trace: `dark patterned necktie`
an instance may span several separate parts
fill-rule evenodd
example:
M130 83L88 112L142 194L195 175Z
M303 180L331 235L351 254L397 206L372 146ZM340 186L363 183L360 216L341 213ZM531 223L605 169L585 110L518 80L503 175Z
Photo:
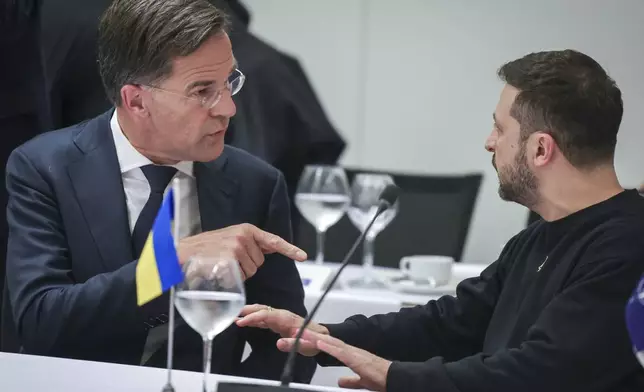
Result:
M157 214L162 203L165 190L177 171L175 168L166 166L148 165L141 168L149 183L151 191L149 198L141 212L136 222L132 235L132 244L135 258L139 257L147 239Z

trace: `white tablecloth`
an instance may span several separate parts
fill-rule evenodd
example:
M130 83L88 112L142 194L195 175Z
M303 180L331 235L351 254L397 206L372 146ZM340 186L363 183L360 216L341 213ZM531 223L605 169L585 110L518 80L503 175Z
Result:
M327 297L328 301L334 298L352 298L361 303L389 301L397 301L400 306L409 306L426 304L430 300L439 298L444 295L455 295L456 287L462 280L472 277L478 276L487 265L483 264L455 263L452 272L451 280L448 284L429 289L422 294L397 291L387 288L377 290L355 289L347 287L346 282L359 277L363 274L362 267L357 265L348 265L343 272L336 285ZM402 275L399 269L375 267L375 273L384 280ZM308 303L318 298L322 293L321 287L304 287ZM309 268L317 268L312 262L297 263L301 275L311 274ZM338 268L338 263L324 263L322 267L328 269L329 275Z
M160 392L166 381L166 373L164 369L103 363L26 355L0 353L0 392ZM173 371L173 383L176 392L201 392L202 373L181 371ZM211 388L215 386L217 381L236 382L249 382L266 385L271 384L275 385L279 383L260 380L256 380L216 375L211 375L209 380ZM337 388L317 387L293 384L298 387L312 390L334 392L347 391Z

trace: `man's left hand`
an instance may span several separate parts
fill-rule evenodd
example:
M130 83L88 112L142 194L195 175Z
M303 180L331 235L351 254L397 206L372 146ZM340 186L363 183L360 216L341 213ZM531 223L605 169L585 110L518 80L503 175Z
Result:
M338 380L338 385L343 388L358 389L366 389L374 391L383 392L386 390L386 386L387 374L392 362L377 356L366 351L347 344L336 338L326 335L320 334L310 331L306 331L303 335L303 339L316 343L318 349L334 357L352 370L357 376L343 377Z

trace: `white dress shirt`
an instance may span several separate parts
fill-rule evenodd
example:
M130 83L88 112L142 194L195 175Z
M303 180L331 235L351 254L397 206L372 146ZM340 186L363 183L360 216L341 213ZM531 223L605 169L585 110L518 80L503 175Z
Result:
M153 163L133 147L123 132L118 122L117 109L113 113L110 123L121 173L128 213L131 234L138 218L148 200L151 190L147 179L140 168ZM182 185L179 195L175 195L175 227L177 228L179 238L201 231L196 188L196 180L193 173L193 162L180 162L171 166L176 168L177 172L173 178L180 178ZM164 324L150 330L146 342L140 364L145 364L150 357L167 340L168 325ZM176 220L178 216L182 217L180 225ZM172 188L172 180L165 191Z
M118 108L113 114L110 123L121 173L122 177L129 219L130 232L133 231L137 220L149 197L150 193L150 186L140 167L153 164L151 161L134 148L124 134L118 122L117 113ZM169 165L177 169L177 173L174 177L189 179L191 181L186 181L190 186L179 196L178 205L195 204L184 199L192 199L196 200L196 182L193 173L193 162L182 161L174 165ZM166 190L172 186L172 181Z

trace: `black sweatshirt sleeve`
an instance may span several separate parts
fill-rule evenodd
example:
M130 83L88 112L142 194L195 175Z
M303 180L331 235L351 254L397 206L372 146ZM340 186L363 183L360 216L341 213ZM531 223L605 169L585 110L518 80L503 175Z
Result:
M498 260L485 269L479 277L467 279L459 284L456 291L456 297L446 296L422 306L402 309L398 312L367 318L361 315L353 316L342 323L325 325L329 330L331 335L351 345L364 349L384 358L403 361L423 361L430 357L441 356L449 360L456 360L480 351L486 330L502 286L502 276ZM324 366L340 365L336 360L324 353L317 357L317 362Z
M517 348L500 351L492 355L476 354L454 362L445 357L436 357L424 362L414 362L404 359L394 362L389 370L387 378L387 391L430 391L436 392L523 391L582 391L587 392L608 390L624 379L640 370L634 356L630 351L624 318L625 301L635 284L641 268L636 262L614 258L588 263L576 270L569 285L548 304L529 332L523 344ZM415 333L407 334L399 331L401 337L408 336L411 340Z

